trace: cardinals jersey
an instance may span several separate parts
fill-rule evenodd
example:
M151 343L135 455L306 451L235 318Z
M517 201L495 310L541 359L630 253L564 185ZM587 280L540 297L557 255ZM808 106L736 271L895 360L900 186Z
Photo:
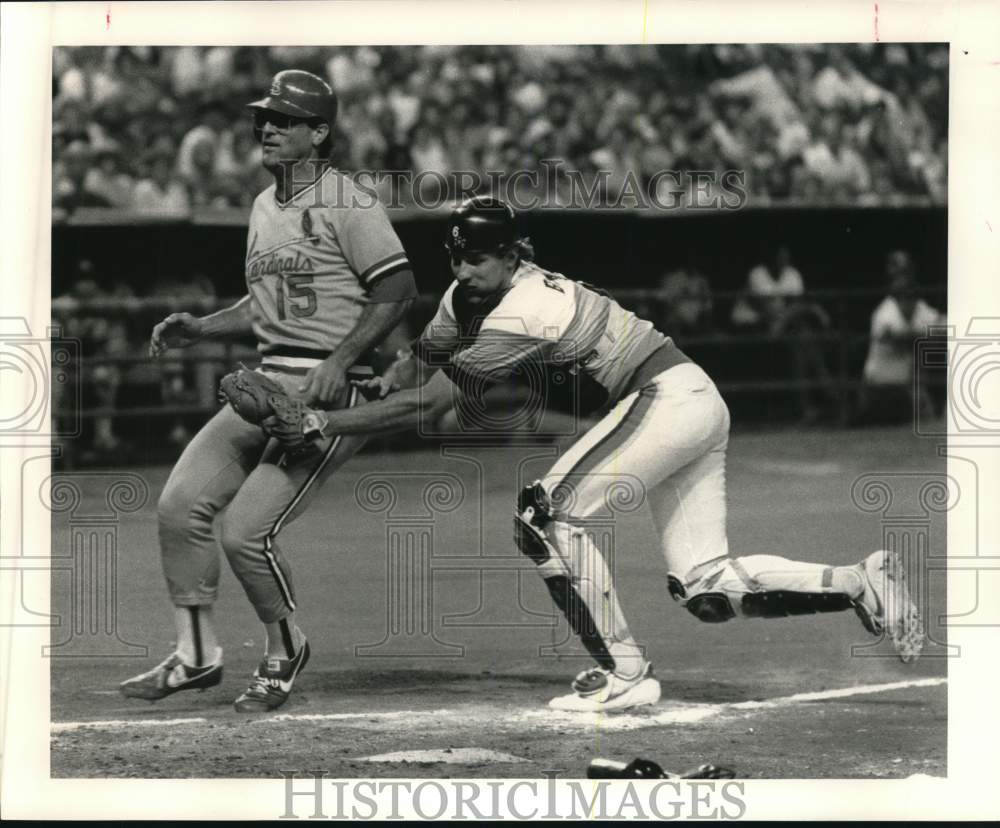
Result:
M539 368L545 371L545 393L552 396L572 387L578 396L577 405L580 413L589 413L616 402L635 388L635 378L655 353L665 357L656 361L662 367L688 360L652 323L637 317L600 290L529 263L521 263L508 290L485 304L472 305L465 301L457 281L450 286L417 344L418 355L431 366L443 368L461 388L472 388L522 375L529 383L537 381Z
M313 184L283 203L277 200L275 184L270 186L255 199L250 218L246 262L246 283L252 301L253 327L261 354L324 359L357 323L369 292L378 281L409 267L405 252L382 207L370 193L357 189L348 177L330 167Z

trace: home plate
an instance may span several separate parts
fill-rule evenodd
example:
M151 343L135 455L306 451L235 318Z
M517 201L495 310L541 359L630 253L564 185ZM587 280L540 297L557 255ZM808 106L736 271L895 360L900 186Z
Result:
M435 764L439 763L454 764L509 763L527 762L527 759L491 750L479 748L451 748L431 750L415 750L395 752L360 758L356 761L387 763Z

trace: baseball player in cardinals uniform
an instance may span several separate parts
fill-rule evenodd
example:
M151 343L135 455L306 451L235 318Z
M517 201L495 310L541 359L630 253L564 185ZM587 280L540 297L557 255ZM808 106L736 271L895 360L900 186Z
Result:
M671 596L703 622L722 622L737 616L774 617L854 609L869 633L890 634L903 661L915 659L924 643L920 617L907 592L900 560L880 550L853 567L794 561L772 555L730 557L726 529L725 461L730 421L727 407L710 377L649 322L636 317L600 291L533 264L531 245L519 235L514 210L496 198L478 197L463 204L451 216L447 239L455 279L416 345L414 358L425 376L424 384L355 409L310 415L305 432L360 434L414 426L447 413L463 394L476 394L494 382L539 374L523 368L529 363L576 377L581 410L601 412L604 416L560 458L546 476L518 493L515 511L515 540L521 552L535 564L554 601L597 664L574 679L571 694L552 700L551 706L561 710L614 711L657 702L661 690L643 650L629 632L608 565L579 522L603 508L610 481L626 477L641 480L657 528ZM402 366L397 365L373 383L383 395L392 390Z
M321 409L355 406L359 394L350 381L372 376L371 351L398 322L416 293L412 272L401 244L382 207L329 164L330 131L336 119L337 100L329 85L311 73L290 69L275 76L267 97L250 104L265 166L276 181L256 198L250 217L245 270L248 295L231 307L200 319L185 313L173 313L153 328L150 350L153 357L200 340L254 334L262 360L260 368L289 394ZM309 644L295 622L296 601L291 569L277 542L280 530L299 515L325 479L359 449L365 438L359 435L327 438L306 454L285 452L282 445L242 419L227 405L189 443L170 475L157 507L162 563L176 621L177 650L158 666L119 685L125 696L156 700L181 690L211 687L221 682L223 658L211 621L220 572L218 544L212 528L221 510L226 509L217 527L223 551L266 630L266 651L246 690L234 702L239 712L264 712L284 703L309 656Z

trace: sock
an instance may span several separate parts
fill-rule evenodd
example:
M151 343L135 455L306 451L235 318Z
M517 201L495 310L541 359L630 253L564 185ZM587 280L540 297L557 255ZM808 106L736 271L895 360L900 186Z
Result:
M184 663L190 666L205 666L215 662L221 653L212 622L213 606L183 606L175 607L175 624L177 636L176 650Z
M298 650L296 642L300 643L304 637L298 627L294 625L293 616L288 616L278 621L265 625L267 635L266 648L266 655L270 657L289 659L293 658Z

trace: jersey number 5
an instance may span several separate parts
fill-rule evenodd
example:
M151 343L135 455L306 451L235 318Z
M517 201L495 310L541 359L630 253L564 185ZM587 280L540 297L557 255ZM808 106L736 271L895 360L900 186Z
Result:
M279 320L286 320L286 312L285 284L287 283L288 291L288 308L293 316L297 318L309 317L315 314L317 307L316 293L307 285L312 284L314 276L310 275L295 275L285 277L280 275L276 283L276 306ZM293 299L306 299L304 304L294 302Z

